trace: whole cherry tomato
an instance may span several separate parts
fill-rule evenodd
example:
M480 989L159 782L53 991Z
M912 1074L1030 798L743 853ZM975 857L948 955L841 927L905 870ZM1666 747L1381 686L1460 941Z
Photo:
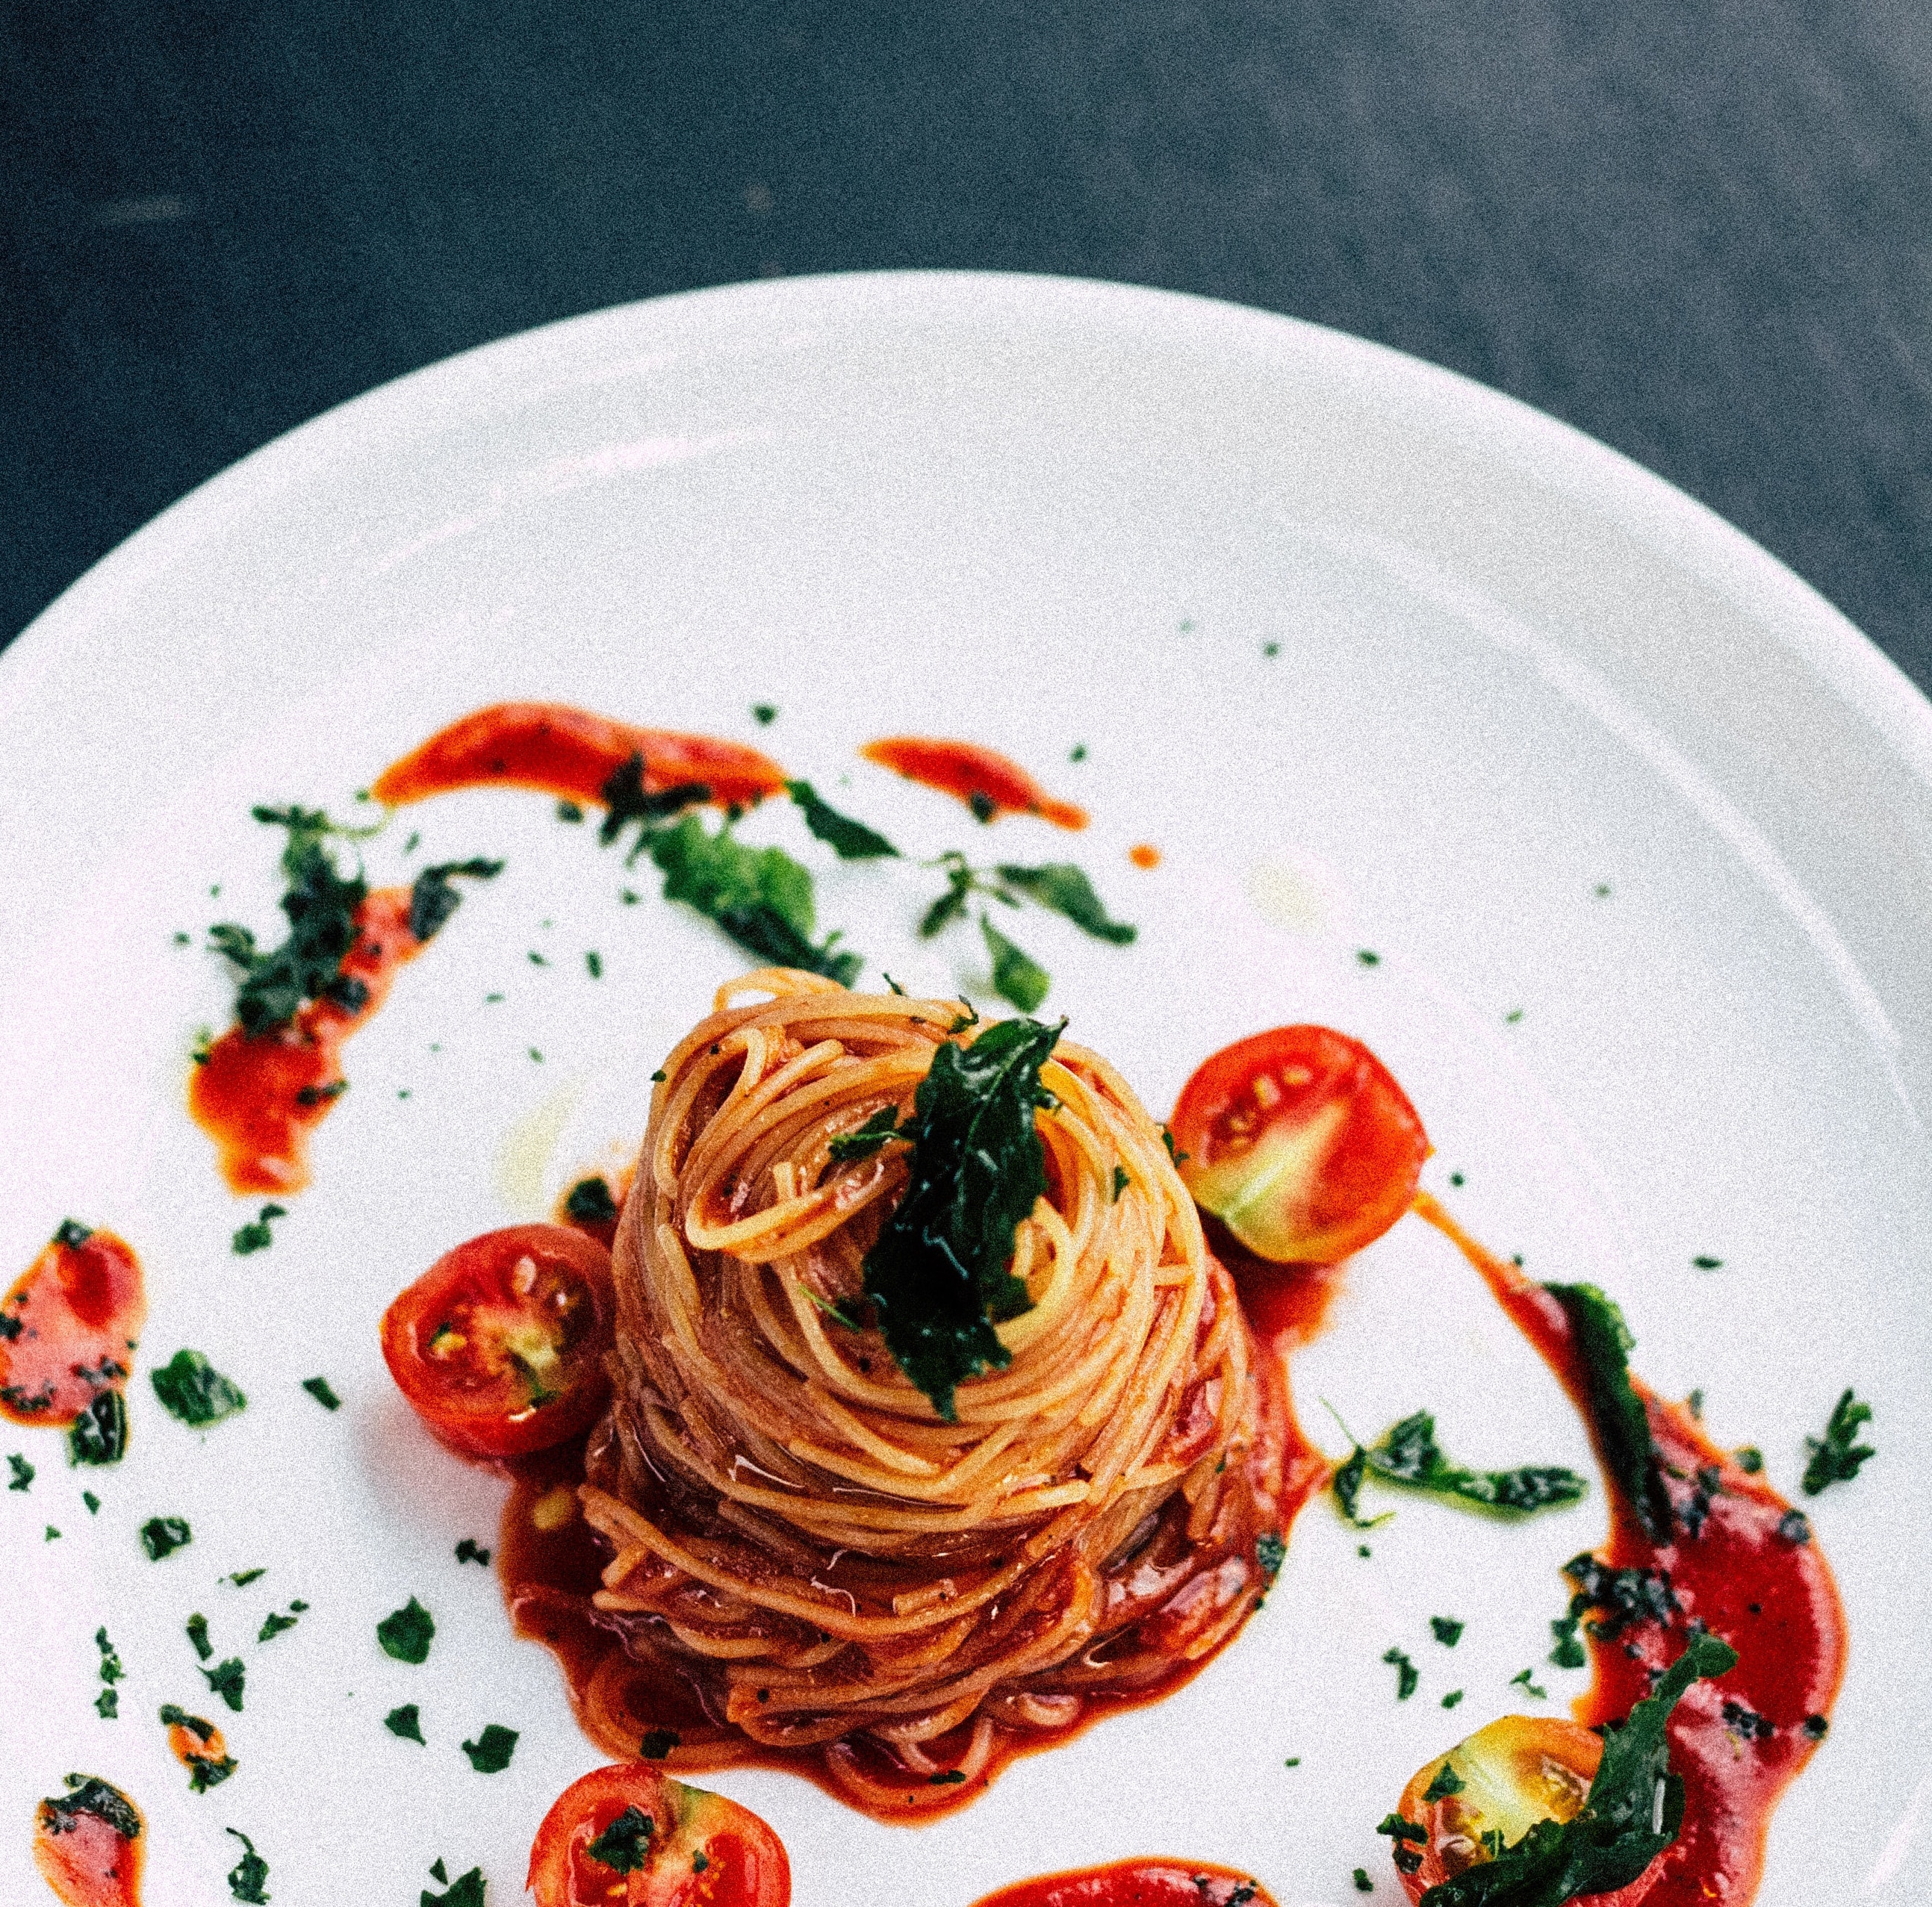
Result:
M599 1242L565 1226L530 1224L482 1234L448 1252L392 1302L382 1321L382 1349L393 1377L427 1427L442 1441L466 1455L515 1456L548 1447L586 1429L598 1414L608 1393L603 1357L612 1340L616 1300L608 1252Z
M1408 1207L1430 1145L1420 1120L1400 1086L1372 1052L1356 1039L1319 1026L1296 1025L1264 1032L1220 1051L1198 1068L1185 1086L1170 1124L1182 1177L1199 1206L1222 1221L1239 1242L1259 1257L1277 1263L1334 1263L1379 1237Z
M683 1784L640 1762L595 1770L568 1787L544 1816L533 1844L526 1884L539 1907L788 1907L792 1888L788 1860L778 1836L759 1816L724 1798Z

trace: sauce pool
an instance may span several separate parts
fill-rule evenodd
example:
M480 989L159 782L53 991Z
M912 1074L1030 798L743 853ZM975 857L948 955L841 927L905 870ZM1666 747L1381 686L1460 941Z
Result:
M144 1854L143 1819L127 1795L96 1777L72 1775L67 1777L71 1793L42 1800L36 1809L33 1844L35 1864L63 1907L139 1907L140 1876Z
M1033 777L1011 760L990 749L964 742L908 737L884 738L864 745L859 751L862 757L916 782L952 795L969 805L982 820L1005 813L1036 814L1065 829L1078 830L1088 825L1086 811L1049 795Z
M973 1907L1276 1907L1274 1897L1249 1876L1220 1866L1161 1858L1144 1858L1047 1876L1016 1883L981 1898Z

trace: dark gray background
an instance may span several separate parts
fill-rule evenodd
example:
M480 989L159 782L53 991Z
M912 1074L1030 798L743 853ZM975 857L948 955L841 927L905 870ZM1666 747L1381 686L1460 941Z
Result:
M1932 680L1932 29L1929 0L1262 0L694 4L688 0L0 0L0 643L153 512L263 441L381 381L500 334L622 300L763 275L888 266L984 267L1079 274L1199 292L1289 312L1400 346L1528 400L1624 451L1730 517L1838 603L1921 683Z

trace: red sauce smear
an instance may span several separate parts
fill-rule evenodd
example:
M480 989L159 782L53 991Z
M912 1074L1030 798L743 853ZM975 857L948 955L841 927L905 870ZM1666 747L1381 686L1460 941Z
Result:
M1150 844L1143 843L1132 846L1128 851L1128 858L1134 866L1144 871L1150 871L1160 865L1161 859L1160 849Z
M0 1300L0 1415L16 1423L60 1427L71 1424L100 1392L124 1387L130 1358L146 1318L146 1298L140 1264L130 1246L110 1232L91 1231L69 1222Z
M932 1819L970 1804L1013 1761L1058 1746L1110 1714L1160 1701L1190 1681L1240 1630L1236 1622L1212 1645L1188 1660L1188 1636L1226 1605L1196 1593L1212 1580L1217 1595L1232 1557L1210 1556L1163 1607L1140 1622L1138 1637L1166 1654L1166 1673L1132 1690L1088 1693L1076 1718L1059 1729L998 1729L993 1755L978 1777L956 1786L928 1786L917 1791L916 1814L862 1801L826 1769L823 1748L784 1749L758 1744L718 1722L703 1690L668 1660L636 1660L591 1606L609 1554L576 1511L572 1492L585 1474L585 1447L574 1441L508 1467L514 1486L503 1513L495 1561L516 1633L548 1646L562 1669L580 1725L608 1752L634 1756L645 1729L667 1731L679 1738L662 1764L680 1776L741 1764L790 1770L841 1801L886 1822ZM1302 1505L1324 1484L1332 1466L1303 1435L1293 1416L1287 1381L1286 1354L1312 1327L1305 1306L1285 1303L1280 1315L1258 1327L1262 1434L1255 1453L1256 1496L1285 1538ZM916 1778L863 1742L854 1744L863 1774L898 1787ZM924 1746L934 1762L943 1766L963 1749L970 1728ZM1250 1537L1242 1562L1240 1594L1262 1591ZM613 1726L612 1715L624 1717L626 1732Z
M1028 773L1010 759L989 749L965 742L900 737L875 740L859 750L862 757L913 781L956 796L986 820L1003 812L1036 814L1070 831L1085 828L1089 818L1084 810L1050 796Z
M1714 1681L1694 1684L1668 1723L1672 1766L1685 1782L1686 1810L1678 1840L1657 1861L1644 1907L1694 1907L1749 1900L1759 1879L1771 1815L1784 1791L1809 1759L1824 1731L1846 1655L1845 1621L1827 1563L1785 1501L1711 1443L1686 1411L1658 1399L1635 1380L1677 1510L1670 1540L1652 1541L1614 1490L1612 1536L1598 1559L1612 1567L1664 1573L1678 1609L1667 1621L1632 1624L1616 1636L1587 1635L1595 1678L1591 1693L1576 1704L1576 1718L1587 1726L1622 1720L1650 1690L1649 1671L1662 1671L1684 1651L1690 1622L1696 1618L1738 1651L1737 1666ZM1586 1416L1585 1379L1566 1313L1549 1292L1469 1237L1430 1196L1418 1194L1414 1210L1456 1244Z
M1212 1864L1188 1863L1165 1858L1145 1858L1062 1873L1018 1882L982 1897L974 1907L1277 1907L1273 1896L1248 1876Z
M340 965L340 973L360 980L368 991L363 1005L352 1010L328 998L309 1002L285 1026L249 1038L238 1024L224 1034L194 1071L188 1093L190 1114L217 1143L222 1176L239 1193L289 1193L308 1183L308 1136L327 1116L346 1085L340 1066L342 1042L378 1010L398 970L426 945L409 931L411 889L402 886L371 891L356 912L359 937Z
M92 1777L69 1777L73 1794L40 1801L36 1811L33 1846L35 1864L63 1907L139 1907L140 1873L145 1852L140 1812L123 1792ZM129 1835L102 1808L110 1811L135 1830Z
M530 788L581 802L598 802L610 776L636 754L644 758L645 791L656 793L680 784L704 783L715 803L749 805L784 788L785 772L766 756L743 745L714 739L635 727L566 705L509 702L482 709L445 728L385 771L370 791L380 802L397 806L459 789L497 784Z
M233 1770L233 1763L229 1759L224 1737L219 1729L199 1717L167 1726L167 1745L178 1762L194 1776L202 1768L209 1771L201 1777L205 1786L215 1786Z

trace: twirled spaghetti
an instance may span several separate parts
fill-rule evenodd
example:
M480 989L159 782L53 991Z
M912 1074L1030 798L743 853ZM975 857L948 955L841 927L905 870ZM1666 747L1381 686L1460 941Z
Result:
M842 1162L830 1143L891 1106L905 1120L940 1045L975 1038L958 1003L853 994L813 976L767 969L732 985L665 1063L616 1251L619 1310L615 1400L587 1459L584 1513L614 1551L595 1603L626 1645L593 1681L586 1718L611 1747L630 1753L655 1717L634 1693L674 1675L697 1694L705 1723L680 1730L679 1759L712 1765L740 1752L806 1751L854 1798L878 1808L947 1805L988 1770L1003 1735L1064 1730L1098 1701L1144 1693L1211 1654L1254 1606L1281 1512L1276 1495L1286 1407L1154 1123L1103 1059L1063 1042L1041 1074L1046 1192L1015 1236L1013 1264L1032 1306L998 1328L1011 1363L960 1385L951 1422L901 1372L863 1313L863 1259L907 1182L904 1147Z

